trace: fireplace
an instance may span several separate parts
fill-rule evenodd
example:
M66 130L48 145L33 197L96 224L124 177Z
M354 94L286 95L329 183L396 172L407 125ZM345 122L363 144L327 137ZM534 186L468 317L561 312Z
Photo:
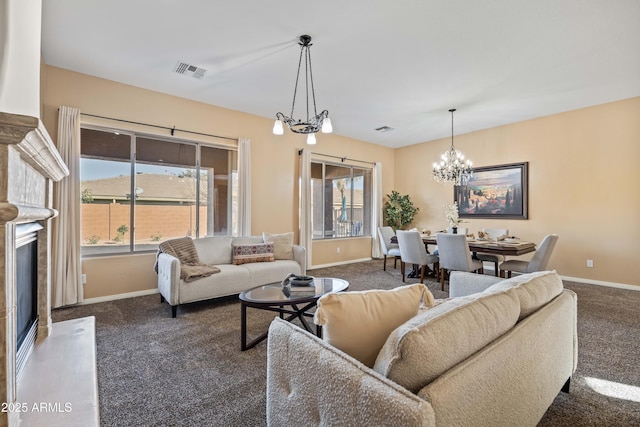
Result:
M36 222L25 224L21 224L16 227L16 376L19 381L25 364L34 347L36 341L38 322L37 304L38 300L38 245L37 232L45 227Z
M49 336L51 329L50 265L50 223L57 213L52 207L52 189L54 181L58 181L68 175L68 170L39 118L0 112L0 247L5 256L0 259L0 401L9 405L17 401L17 380L36 341L42 340ZM0 426L17 426L20 422L18 413L0 412Z

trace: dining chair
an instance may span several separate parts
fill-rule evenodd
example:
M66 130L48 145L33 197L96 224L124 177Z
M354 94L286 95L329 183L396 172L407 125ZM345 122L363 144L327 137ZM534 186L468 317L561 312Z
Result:
M547 266L554 248L557 242L559 236L556 234L551 234L544 237L530 261L516 260L509 260L500 264L500 277L505 277L505 272L508 272L508 277L511 277L513 271L523 273L528 273L545 270Z
M421 269L420 283L424 283L424 279L428 264L433 264L433 268L438 280L439 260L438 256L427 253L426 248L418 231L409 231L397 230L397 236L401 257L401 267L402 281L405 282L405 267L406 263L419 265Z
M496 277L500 276L499 275L499 263L504 262L506 258L502 255L496 254L491 254L478 252L476 255L477 259L485 263L485 261L494 263L494 272ZM495 239L502 236L506 236L510 233L508 229L494 228L484 228L483 231L485 234L489 235L490 238Z
M378 234L384 258L383 265L383 271L386 271L386 264L387 256L394 256L394 269L397 265L397 259L400 258L400 251L398 243L391 243L391 239L395 234L392 227L388 226L378 227Z
M436 236L439 254L441 291L444 291L444 281L445 273L449 271L462 271L483 273L483 265L481 261L472 259L468 243L464 234L458 234L438 233Z

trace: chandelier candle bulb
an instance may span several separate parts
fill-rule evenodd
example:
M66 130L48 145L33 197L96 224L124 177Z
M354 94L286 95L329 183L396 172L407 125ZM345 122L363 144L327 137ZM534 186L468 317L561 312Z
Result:
M326 117L323 122L322 127L321 129L322 133L332 133L332 126L331 121L329 117Z
M283 135L283 122L280 120L276 120L273 127L273 134L278 135Z

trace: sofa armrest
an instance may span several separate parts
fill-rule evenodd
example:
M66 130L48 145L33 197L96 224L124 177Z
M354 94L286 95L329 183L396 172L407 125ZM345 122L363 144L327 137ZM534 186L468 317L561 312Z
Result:
M160 293L171 306L179 305L180 270L180 262L177 258L165 253L160 253L157 260L158 272L158 289Z
M351 422L361 425L382 426L435 426L435 416L429 403L391 381L344 353L298 327L276 317L269 327L267 358L267 426L300 425L345 425Z
M306 250L303 246L297 245L293 245L293 254L294 260L300 264L301 268L301 274L304 275L306 274Z
M494 284L504 280L503 278L480 274L458 271L454 271L450 273L449 284L449 297L459 297L481 292Z

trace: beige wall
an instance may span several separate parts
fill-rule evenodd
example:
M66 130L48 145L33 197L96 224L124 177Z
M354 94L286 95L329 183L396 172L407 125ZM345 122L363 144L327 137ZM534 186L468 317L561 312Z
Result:
M640 286L640 167L640 97L573 111L462 135L455 135L455 146L478 166L484 166L529 161L529 220L471 220L465 224L474 233L485 227L507 227L510 233L538 243L546 233L557 233L560 237L549 266L562 275L590 280ZM452 190L431 180L431 164L450 146L450 138L396 149L395 190L409 194L420 209L414 224L420 227L438 231L446 226L442 205L453 201ZM586 259L594 260L594 268L586 268ZM416 159L425 159L422 168L416 166Z
M473 220L466 224L474 233L483 227L505 225L515 235L537 242L547 233L559 233L560 239L550 265L562 275L596 281L640 285L640 265L636 261L640 248L640 200L637 188L640 178L637 160L640 156L640 97L588 108L463 135L455 135L455 145L479 166L529 161L529 220L516 221ZM252 233L298 231L298 149L306 147L304 137L287 132L279 137L271 134L272 120L179 98L47 66L45 76L44 123L54 139L57 132L57 108L61 105L76 107L87 113L232 137L246 137L251 140L252 160ZM420 209L414 225L435 230L445 227L442 205L452 201L452 189L431 181L431 165L450 144L450 138L415 145L395 150L335 135L319 134L315 152L383 163L383 195L394 189L410 195ZM154 258L150 254L86 259L83 263L83 271L87 276L86 299L155 288L155 275L151 270ZM323 265L362 259L370 256L371 242L367 239L339 239L334 241L315 242L313 246L313 265ZM594 268L586 268L586 259L594 259ZM179 138L191 139L191 135L175 133ZM114 281L114 270L124 279ZM153 132L151 128L136 128L145 132ZM94 119L93 123L115 125Z
M45 72L44 124L55 141L57 133L57 108L62 105L79 108L82 112L98 115L236 138L245 137L251 139L252 175L252 233L298 231L298 192L297 181L299 165L298 150L307 146L304 137L287 132L282 137L271 134L273 120L200 103L73 72L47 65ZM155 288L156 274L152 272L153 256L119 256L83 260L83 271L87 276L85 299ZM383 163L383 193L389 193L393 188L394 166L392 149L334 135L318 134L318 143L311 151L372 162L379 161ZM341 243L346 241L313 243L313 265L355 260L370 257L371 244L369 239L357 239L358 243ZM159 131L150 128L83 117L87 122L113 126L150 133ZM192 135L176 132L176 137L194 139ZM334 126L339 132L339 122L334 119ZM113 278L114 270L123 280ZM274 114L281 107L274 106ZM342 252L336 253L339 245ZM235 142L225 142L235 146Z

